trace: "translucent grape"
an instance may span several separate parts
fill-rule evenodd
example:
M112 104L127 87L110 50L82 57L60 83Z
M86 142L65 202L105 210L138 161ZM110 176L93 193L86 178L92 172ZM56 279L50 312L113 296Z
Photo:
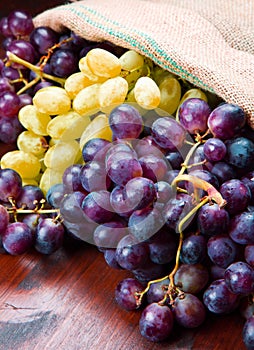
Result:
M76 72L67 77L65 81L64 87L68 94L71 99L74 99L79 92L80 91L86 87L87 87L93 84L95 82L93 82L86 76L81 72Z
M165 111L171 115L175 112L180 102L181 94L181 86L178 80L174 77L168 76L163 79L159 86L160 92L160 103L159 103L157 112L160 114L160 110L161 108L164 112Z
M144 64L144 57L135 51L133 50L127 50L119 59L121 64L122 72L121 74L128 83L129 86L133 86L142 73Z
M96 83L102 83L108 79L107 77L99 76L95 75L90 69L88 66L87 61L87 56L83 57L79 60L79 68L82 73L92 82L95 84Z
M110 204L110 194L108 191L104 190L100 190L96 192L90 192L84 199L82 203L82 209L85 214L89 219L92 222L94 222L99 224L111 221L115 213L114 212Z
M27 153L20 150L17 150L5 153L1 159L1 168L3 169L10 168L14 170L19 173L22 178L34 178L39 174L41 167L40 161L39 160L36 156L31 153Z
M56 115L68 112L70 110L71 106L71 100L65 89L62 88L57 86L51 86L43 88L37 91L33 98L33 103L37 110L41 113L47 114L50 115Z
M47 130L47 126L50 121L51 121L51 116L50 118L49 114L39 112L35 106L33 105L26 105L20 109L18 116L20 123L28 130L38 135L42 135L44 136L48 135Z
M60 142L49 148L49 149L46 153L44 159L44 163L46 167L57 170L62 169L64 170L71 165L77 162L81 156L81 153L78 142L74 140L70 140L72 141Z
M142 107L146 109L153 109L159 106L161 98L160 90L156 83L149 77L142 77L137 80L137 81L134 87L134 94L136 102Z
M106 81L102 83L99 89L99 104L101 108L103 112L105 108L114 106L114 105L123 103L124 102L128 92L128 85L127 81L123 78L119 76L120 77L111 78Z
M99 110L100 105L99 100L99 93L101 84L93 84L79 91L79 92L75 97L73 101L73 110L81 115L85 114L89 112L93 112L94 113Z
M43 173L41 177L39 185L45 195L48 191L53 185L58 184L62 182L62 178L64 170L63 169L59 170L60 169L55 169L47 168Z
M17 145L19 149L20 150L27 153L31 153L38 157L41 157L47 150L49 146L48 145L46 138L40 135L34 133L30 131L24 131L18 136L17 141Z
M61 139L61 141L68 141L78 139L80 138L85 128L89 125L90 121L89 116L82 116L76 112L71 110L66 113L60 114L52 119L47 126L47 132L50 137L57 139Z
M114 55L108 51L100 48L96 48L89 51L86 57L87 59L87 64L92 73L100 77L111 78L115 77L119 75L121 70L121 65L119 59Z

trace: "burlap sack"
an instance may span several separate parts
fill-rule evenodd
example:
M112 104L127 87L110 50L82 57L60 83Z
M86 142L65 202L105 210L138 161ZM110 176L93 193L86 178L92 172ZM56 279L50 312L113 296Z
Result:
M248 0L109 0L83 0L50 9L39 15L35 19L35 26L47 25L60 32L64 26L87 39L97 41L108 40L123 47L133 49L150 58L157 64L187 80L195 85L218 95L228 102L239 104L245 110L250 124L254 129L254 0Z

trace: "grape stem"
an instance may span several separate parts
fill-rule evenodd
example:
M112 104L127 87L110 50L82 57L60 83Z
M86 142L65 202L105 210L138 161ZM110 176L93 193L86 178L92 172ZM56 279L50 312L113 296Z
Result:
M43 78L54 81L58 83L62 86L64 85L65 81L65 79L53 76L42 71L41 67L37 66L34 65L20 58L11 52L7 50L6 54L9 60L9 61L14 62L20 64L34 72L35 74L41 78Z

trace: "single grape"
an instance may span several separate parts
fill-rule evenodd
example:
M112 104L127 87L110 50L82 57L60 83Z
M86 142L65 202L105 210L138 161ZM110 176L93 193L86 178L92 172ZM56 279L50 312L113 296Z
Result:
M183 263L186 264L196 264L202 262L205 258L207 254L206 253L206 239L201 235L193 235L193 234L186 238L185 238L182 245L180 258Z
M102 111L106 111L107 112L112 110L113 106L115 106L123 103L124 102L128 92L128 84L125 79L120 76L112 78L111 78L107 80L100 85L98 98L100 107Z
M157 206L158 204L158 203L163 205L166 204L173 195L174 190L173 192L172 186L167 182L165 181L159 181L155 183L156 194L157 200Z
M226 235L215 235L209 239L207 243L207 251L208 255L212 262L219 266L223 268L225 268L231 264L236 259L238 248L234 241L229 237Z
M52 54L49 62L53 75L64 78L66 78L77 71L78 69L78 58L74 52L70 50L66 49L61 49L61 48L57 50Z
M46 199L47 201L51 206L55 208L59 208L62 200L65 195L65 191L64 187L62 183L61 183L51 186L50 188L47 192L46 195Z
M173 306L173 311L174 317L177 323L182 326L186 328L195 328L201 325L205 321L206 315L206 310L204 304L199 300L197 296L188 293L184 293L184 294L179 296L175 298Z
M252 267L246 263L242 261L238 261L233 263L227 267L224 274L225 282L230 291L231 291L236 294L244 295L252 293L254 289L254 271Z
M64 220L72 222L81 222L83 221L85 216L81 208L82 203L86 196L83 192L77 191L75 191L63 196L63 197L60 203L60 213ZM62 196L60 192L60 199L61 197Z
M120 240L128 234L128 231L125 223L119 219L119 220L110 221L106 223L97 226L93 234L94 243L95 243L97 247L104 248L116 248Z
M207 203L200 208L197 215L197 221L198 227L200 231L203 235L212 235L221 234L227 232L227 231L229 224L229 215L227 211L223 208L220 208L218 204L216 203L212 203L214 204Z
M15 222L9 224L6 229L3 236L2 237L2 241L4 249L10 254L13 255L19 255L24 253L28 251L32 246L34 241L32 232L30 228L27 224L20 222Z
M236 178L236 172L235 168L231 165L224 161L219 161L221 162L211 163L206 163L206 166L211 173L216 176L220 184L220 185L229 180Z
M82 156L84 161L87 162L91 161L95 159L97 161L104 161L107 151L111 145L111 143L107 140L100 138L92 138L83 146L82 151Z
M5 91L0 94L0 115L6 117L11 117L15 116L18 112L20 108L20 100L18 96L15 92L9 91Z
M0 94L2 94L4 92L9 91L14 92L15 90L14 85L10 83L9 79L5 77L1 76L3 77L0 77Z
M171 233L168 229L164 228L165 229L162 228L150 238L148 242L149 246L150 256L151 261L157 264L167 264L173 261L175 258L177 250L177 240L175 234Z
M156 303L152 303L145 308L142 313L140 318L139 325L140 331L142 336L153 342L159 342L164 340L168 338L171 334L173 329L174 319L173 314L169 307L165 305L160 305Z
M122 269L120 265L118 263L115 255L116 249L108 248L101 248L99 249L103 249L104 258L107 265L112 268L115 269L120 270Z
M16 171L12 169L7 168L5 169L0 169L0 200L4 202L9 202L9 199L17 199L20 194L22 190L22 180L20 176Z
M248 350L253 350L254 348L254 316L253 316L249 318L245 322L242 333L243 341L245 345Z
M17 116L12 116L14 117L0 117L0 141L6 144L16 143L18 137L23 130L23 128L20 122L19 121Z
M207 102L201 99L197 98L188 98L181 104L178 113L180 122L186 130L192 134L205 132L207 129L207 121L210 114L211 110Z
M135 293L140 292L144 289L141 283L133 278L126 278L118 283L115 290L115 299L118 305L122 308L129 311L136 310L138 307L137 303L137 299L135 295Z
M147 302L148 304L152 304L154 302L159 302L163 300L168 289L169 281L169 279L165 279L165 280L151 284L149 289L147 292L146 296Z
M34 106L37 110L37 112L48 115L56 115L65 113L69 111L71 107L71 102L70 98L64 88L56 86L51 86L43 88L37 91L33 98L33 102Z
M163 276L168 273L168 266L166 265L161 264L157 264L153 262L148 259L148 260L145 264L138 268L134 270L132 270L134 277L144 285L145 285L151 280L160 279L162 275Z
M84 189L81 182L81 173L82 165L80 164L74 164L65 169L62 180L63 181L64 191L67 193L75 191L81 191L81 193Z
M35 51L34 46L27 41L21 39L19 40L12 40L8 46L8 51L22 59L30 63L34 63L36 58L36 54ZM12 67L18 69L25 69L25 68L22 64L18 63L12 63Z
M203 264L197 263L199 264L182 264L179 268L174 276L174 284L184 292L194 294L196 294L203 290L206 287L209 280L209 275L207 267Z
M114 215L114 212L110 204L110 194L108 191L104 190L100 190L96 192L90 192L84 199L81 206L83 211L90 221L95 222L99 224L111 221Z
M181 153L177 151L171 151L167 153L166 153L165 157L168 162L172 168L172 169L176 169L180 170L181 166L184 161L183 157Z
M142 76L136 81L133 92L134 92L134 96L136 101L142 108L150 110L155 108L159 106L161 99L161 95L159 87L157 85L153 79L147 76Z
M250 172L245 173L241 178L240 180L248 187L251 193L251 204L253 204L254 202L254 171L250 171Z
M249 188L241 181L238 179L232 179L223 183L220 187L220 192L222 196L226 201L226 204L225 209L232 215L238 214L246 209L250 201L251 196Z
M30 34L34 28L33 20L31 14L26 11L22 10L13 10L8 16L8 26L13 35L17 37L30 35Z
M45 218L45 219L40 220L37 227L35 239L35 243L34 245L36 250L43 254L51 254L57 250L62 246L64 237L64 226L59 222L54 219L49 218Z
M40 54L43 55L47 54L48 49L50 48L58 42L59 37L58 33L51 28L46 26L41 26L36 28L35 28L30 35L30 41L31 43Z
M217 138L211 138L207 140L204 145L204 154L207 159L212 162L217 162L223 160L227 152L227 148L224 142L221 140Z
M1 34L5 37L9 37L13 36L12 32L11 32L8 21L8 17L7 16L0 18L0 28Z
M166 173L168 169L168 165L164 158L156 156L157 155L149 154L151 155L146 155L139 158L139 161L141 165L143 173L143 177L150 179L154 182L156 182L164 179Z
M89 68L93 74L99 77L111 78L116 77L120 74L121 69L121 65L119 60L115 55L108 51L100 48L94 48L88 52L86 56L87 60L87 64Z
M45 199L44 195L42 191L38 186L27 185L22 187L22 190L20 194L16 199L16 203L18 207L30 209L34 209L40 206L41 201L44 201Z
M94 160L88 162L81 167L79 175L80 176L79 181L80 181L82 186L85 191L90 192L100 190L108 190L111 184L111 180L107 174L106 171L104 163Z
M250 244L245 246L244 255L245 259L248 264L254 268L254 244Z
M7 210L4 206L0 204L0 235L3 235L8 225L10 218L9 219L9 214Z
M163 215L166 225L170 228L177 232L178 232L178 226L181 221L191 209L193 206L191 196L187 196L184 198L173 198L168 201L169 202L164 205L163 211ZM186 228L193 218L193 217L184 224L184 228Z
M239 244L245 245L246 244L254 244L253 230L254 222L254 212L252 211L244 211L241 213L236 215L230 220L229 231L229 235L233 241Z

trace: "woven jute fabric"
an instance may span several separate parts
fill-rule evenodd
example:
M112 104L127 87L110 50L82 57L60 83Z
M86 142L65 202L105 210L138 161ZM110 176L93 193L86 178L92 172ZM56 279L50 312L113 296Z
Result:
M150 58L158 65L174 73L199 87L216 94L228 102L240 105L246 113L250 124L254 129L254 0L248 0L125 0L84 0L77 1L48 10L40 14L34 19L36 26L47 25L59 32L66 27L87 39L97 41L107 40L126 48L133 49Z

